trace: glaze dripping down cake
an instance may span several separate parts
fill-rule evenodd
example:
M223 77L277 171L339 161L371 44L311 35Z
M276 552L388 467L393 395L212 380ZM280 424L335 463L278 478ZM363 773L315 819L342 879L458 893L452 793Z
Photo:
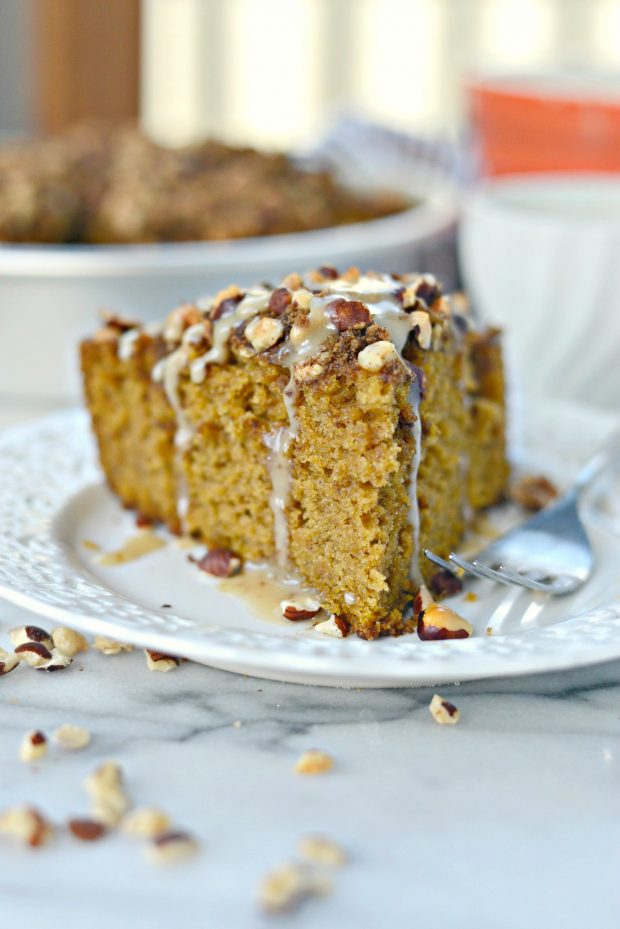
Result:
M315 591L324 607L364 639L407 631L407 606L418 585L437 570L420 555L425 546L444 556L459 543L472 512L499 501L506 485L504 382L498 330L475 327L462 296L444 296L432 275L399 276L324 268L304 275L290 274L279 287L228 288L215 296L175 308L161 326L139 326L114 317L80 347L85 391L106 479L125 506L135 508L142 518L165 523L173 532L190 535L212 547L225 547L248 561L271 564L273 571L298 577L301 588Z

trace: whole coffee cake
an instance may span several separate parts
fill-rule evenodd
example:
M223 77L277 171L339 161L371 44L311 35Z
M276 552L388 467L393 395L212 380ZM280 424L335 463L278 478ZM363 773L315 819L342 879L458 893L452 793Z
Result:
M420 583L437 571L419 554L425 546L444 556L459 543L472 512L500 500L506 484L504 381L498 330L476 328L463 298L445 296L432 275L390 275L325 267L303 275L292 273L278 287L228 288L215 296L175 308L162 325L139 325L114 317L80 347L85 390L106 478L126 506L135 508L143 519L162 521L175 533L183 533L254 562L268 562L277 574L292 575L350 630L367 639L408 630L407 606Z

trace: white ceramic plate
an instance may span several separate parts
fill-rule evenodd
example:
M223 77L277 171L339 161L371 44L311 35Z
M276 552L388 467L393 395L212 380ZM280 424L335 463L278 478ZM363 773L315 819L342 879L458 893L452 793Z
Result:
M620 514L617 494L594 488L583 508L599 560L596 575L580 593L565 599L540 600L526 592L479 584L475 603L454 597L456 607L473 621L477 633L472 639L437 643L419 641L416 636L366 642L353 637L337 641L314 631L309 624L262 620L251 612L244 602L221 591L216 583L188 562L187 552L174 542L140 559L118 567L97 567L92 551L84 547L84 539L98 542L104 549L115 549L136 531L132 515L123 510L102 484L83 412L60 413L31 425L10 430L1 437L2 484L0 494L0 595L37 613L43 624L58 623L185 657L227 670L286 681L341 686L403 686L522 674L570 668L620 657ZM576 406L557 403L531 409L525 426L526 459L563 481L613 425L608 416ZM496 635L484 635L487 625L494 626Z

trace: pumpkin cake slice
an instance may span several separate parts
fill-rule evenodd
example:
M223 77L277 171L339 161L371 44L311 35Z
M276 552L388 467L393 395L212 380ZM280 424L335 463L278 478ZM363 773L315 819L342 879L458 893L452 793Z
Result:
M80 347L85 390L105 476L126 507L214 547L229 549L247 561L266 563L277 577L297 578L300 594L312 593L343 628L368 639L408 631L407 608L416 589L437 570L419 554L425 546L444 556L460 542L471 512L500 500L506 484L504 384L498 331L475 329L463 298L445 297L433 276L413 274L401 276L326 268L303 275L291 274L276 288L228 288L215 296L176 308L161 326L138 326L114 317Z

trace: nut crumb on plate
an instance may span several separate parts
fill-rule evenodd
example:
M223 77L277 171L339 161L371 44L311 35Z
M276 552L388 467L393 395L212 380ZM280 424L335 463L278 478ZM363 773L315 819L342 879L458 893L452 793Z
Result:
M42 664L36 665L36 669L40 671L53 672L63 670L70 666L73 662L73 658L72 658L61 653L61 652L54 648L49 659Z
M189 560L195 563L198 568L206 573L216 577L223 578L231 577L240 573L242 569L242 559L229 549L223 548L212 548L202 558L197 559L192 556L188 556Z
M115 655L124 652L131 652L133 649L133 645L126 643L122 643L112 639L102 636L95 636L93 647L101 652L105 655Z
M314 863L324 865L330 867L341 867L347 862L347 856L343 848L338 844L332 840L324 836L316 835L307 835L301 837L299 841L298 850L301 857Z
M281 612L284 618L293 621L303 620L315 617L319 612L321 608L321 602L315 597L306 596L295 599L282 600L280 603Z
M54 629L52 635L55 648L63 655L73 658L78 654L87 651L89 647L86 638L80 633L68 627L61 626Z
M541 510L558 497L558 488L548 479L541 475L526 475L510 487L509 496L513 501L527 510L536 512Z
M0 831L7 833L23 843L33 847L38 847L47 843L53 837L53 827L36 808L25 805L9 808L0 815Z
M129 836L143 838L154 838L169 831L171 827L171 821L167 814L155 807L140 807L126 814L121 821L121 830Z
M314 775L328 772L333 766L333 759L330 755L323 751L318 749L310 749L303 752L295 764L294 769L295 773L306 775Z
M435 693L429 705L429 710L436 722L442 725L449 724L456 724L460 718L460 711L456 706L439 695Z
M152 671L167 672L180 666L180 660L178 657L147 649L144 650L148 669Z
M40 759L46 755L48 750L48 742L46 736L40 730L31 730L25 734L19 749L19 757L22 762L26 763L30 763Z
M172 864L193 856L199 851L199 845L195 838L188 833L178 830L165 832L157 836L146 846L145 855L152 864Z
M337 638L344 638L349 634L350 628L348 622L342 617L333 613L329 618L320 622L314 624L313 628L318 632L322 634Z
M54 741L63 748L71 750L78 750L87 746L91 740L91 735L88 729L72 724L66 724L62 725L55 730L53 734Z

